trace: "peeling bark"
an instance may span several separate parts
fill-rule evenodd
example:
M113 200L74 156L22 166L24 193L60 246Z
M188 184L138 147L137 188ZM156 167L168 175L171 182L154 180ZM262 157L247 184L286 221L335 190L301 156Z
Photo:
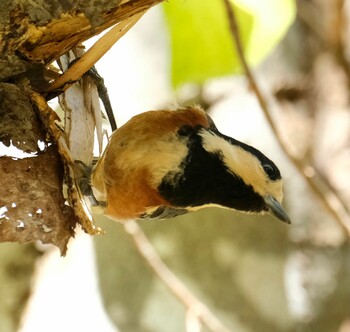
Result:
M65 204L65 199L62 194L63 174L63 165L55 144L43 129L42 125L24 92L14 85L3 83L0 87L0 141L2 145L0 161L0 242L9 241L22 243L37 240L55 245L59 247L64 256L69 238L74 235L74 228L77 221L72 208ZM25 158L20 159L13 156L6 156L10 151L4 147L18 147L17 153L25 153Z
M136 14L148 9L163 0L133 0L122 3L121 0L103 0L98 1L70 0L65 1L41 0L36 1L36 6L31 2L17 0L12 2L7 1L0 5L0 80L5 80L39 66L44 73L44 66L55 60L78 44L114 25Z

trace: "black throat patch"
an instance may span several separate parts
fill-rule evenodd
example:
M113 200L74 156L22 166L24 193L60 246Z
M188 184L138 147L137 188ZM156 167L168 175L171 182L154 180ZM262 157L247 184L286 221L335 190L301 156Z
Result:
M241 178L231 173L223 163L220 150L211 154L205 150L202 145L202 137L197 133L202 127L193 128L183 127L178 132L178 137L182 140L186 138L189 152L180 165L181 172L177 172L171 171L166 174L158 188L160 194L174 206L178 208L197 207L208 204L215 204L234 209L244 211L259 212L265 209L265 204L262 197L255 192L251 186L246 185Z

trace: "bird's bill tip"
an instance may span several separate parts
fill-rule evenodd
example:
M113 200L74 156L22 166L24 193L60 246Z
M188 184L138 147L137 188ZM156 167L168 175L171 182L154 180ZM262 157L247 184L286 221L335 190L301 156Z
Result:
M291 224L290 218L288 216L281 204L273 196L269 195L265 197L264 200L267 206L268 210L269 213L278 219L288 224Z

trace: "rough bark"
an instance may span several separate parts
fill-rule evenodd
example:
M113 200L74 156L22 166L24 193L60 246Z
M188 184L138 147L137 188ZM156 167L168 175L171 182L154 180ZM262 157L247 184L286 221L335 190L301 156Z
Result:
M68 240L74 233L74 228L77 220L71 207L65 204L65 199L62 194L63 172L63 166L55 144L46 134L39 119L36 114L25 93L13 84L1 83L0 88L0 140L3 145L2 149L5 155L8 151L5 147L16 147L25 153L25 158L21 159L4 155L0 159L1 182L0 189L0 241L6 241L29 242L37 239L45 243L54 244L60 248L62 254L65 253Z
M0 80L5 80L26 72L31 75L36 72L36 81L41 80L45 74L45 66L83 41L99 33L117 23L137 13L144 11L162 0L132 0L119 5L121 0L106 1L108 0L92 1L74 0L62 1L38 0L31 2L18 0L3 2L0 6ZM42 76L40 80L39 72Z

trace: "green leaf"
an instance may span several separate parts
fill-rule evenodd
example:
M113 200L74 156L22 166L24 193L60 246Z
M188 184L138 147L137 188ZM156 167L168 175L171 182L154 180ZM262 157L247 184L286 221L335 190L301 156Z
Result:
M209 78L240 72L240 62L237 56L229 30L228 20L223 1L219 0L204 1L200 0L172 0L164 4L165 15L169 28L172 51L172 80L175 87L187 82L201 83ZM242 43L249 63L255 65L262 61L282 38L293 21L295 16L295 5L293 0L232 0L239 26Z
M255 65L259 63L271 52L284 36L295 19L296 13L295 0L234 0L236 5L250 13L254 18L254 26L246 50L246 56L251 65Z

